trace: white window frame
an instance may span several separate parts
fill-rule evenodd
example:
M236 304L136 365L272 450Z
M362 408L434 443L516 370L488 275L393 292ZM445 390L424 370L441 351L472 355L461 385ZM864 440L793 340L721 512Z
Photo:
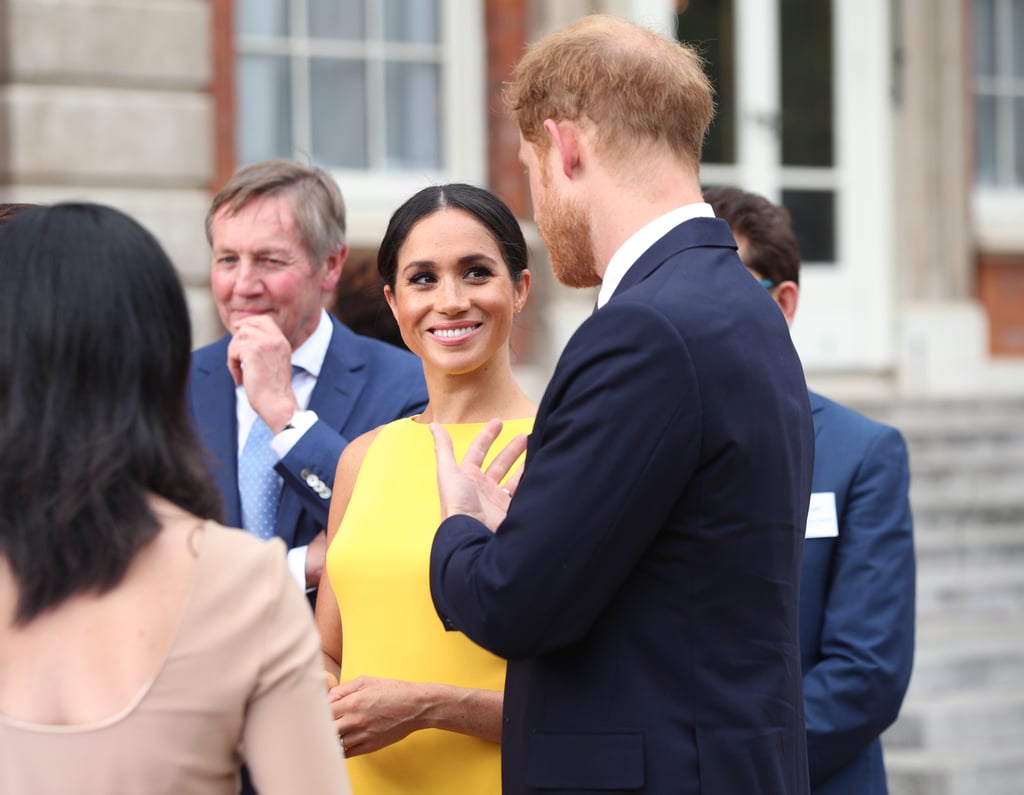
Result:
M999 169L1013 163L1013 152L1007 157L1005 153L997 153L997 185L982 185L975 181L972 196L972 220L979 246L984 250L997 251L1024 251L1024 224L1020 223L1024 215L1024 185L1012 185L1013 174L1008 181ZM998 75L994 77L981 77L976 73L974 63L970 66L974 89L972 100L980 93L992 97L1024 96L1024 78L1013 78L1012 73L1013 46L1024 47L1024 42L1014 42L1009 21L1009 0L994 0L994 28L996 35L1002 37L1001 45L1002 61L997 65ZM1024 129L1013 130L1014 121L1009 113L997 111L995 124L1003 130L1000 139L1004 146L1011 146L1015 136L1024 135Z
M334 169L332 174L340 186L346 202L349 246L357 248L375 248L383 235L392 212L416 191L428 185L456 181L485 184L487 170L486 155L485 34L481 3L462 0L439 0L442 38L440 45L441 57L442 155L443 169L397 172L375 169ZM308 76L292 70L292 108L300 109L292 117L293 141L309 140L310 100ZM287 54L302 53L303 39L292 40ZM304 20L292 18L292 30L305 30ZM274 51L255 39L260 52ZM423 44L409 44L412 50L424 50ZM339 42L337 48L354 45ZM356 47L363 51L365 45L356 43ZM250 51L240 45L239 52Z
M779 17L777 5L759 0L735 0L737 74L737 163L701 165L703 184L733 184L779 202L783 189L835 190L835 262L827 263L804 262L801 271L801 304L791 332L806 368L818 371L881 371L892 367L896 355L895 276L893 236L892 160L893 116L888 100L891 81L889 51L891 34L888 4L885 0L832 0L833 30L834 163L831 167L807 168L782 165L778 123L781 104L780 88Z

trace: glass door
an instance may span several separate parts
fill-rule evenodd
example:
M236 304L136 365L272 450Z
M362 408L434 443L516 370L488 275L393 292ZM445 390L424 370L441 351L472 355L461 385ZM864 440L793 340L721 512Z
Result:
M894 301L895 276L891 240L891 132L889 18L886 0L807 3L800 0L721 0L715 3L677 1L677 36L701 48L718 92L718 115L705 146L701 180L706 186L732 184L782 203L790 211L802 254L801 303L792 333L807 369L836 371L884 369L891 366L895 348Z

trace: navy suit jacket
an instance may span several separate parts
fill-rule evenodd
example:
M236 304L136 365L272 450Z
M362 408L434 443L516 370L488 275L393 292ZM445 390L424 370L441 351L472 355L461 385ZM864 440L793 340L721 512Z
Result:
M897 430L871 420L815 393L810 394L816 440L813 492L834 492L839 535L806 539L800 605L802 661L810 775L813 795L883 795L888 792L879 736L896 718L909 682L914 650L915 566L909 498L909 463L905 442Z
M355 334L332 316L333 334L308 407L317 413L318 420L275 467L284 482L275 531L290 548L308 544L327 523L330 493L319 484L332 488L338 460L349 440L386 422L413 414L423 409L427 398L421 363L415 356L392 345ZM237 484L238 443L235 384L226 365L229 336L194 352L188 390L189 403L199 436L208 451L210 472L222 494L226 525L241 527L240 501Z
M434 536L430 587L440 617L481 645L509 659L503 716L502 771L504 794L644 792L662 795L804 795L808 790L798 643L798 587L813 458L812 424L803 372L781 312L740 263L726 222L702 217L682 223L648 250L630 269L610 301L582 324L565 349L539 407L521 481L506 519L494 534L468 516L449 517Z

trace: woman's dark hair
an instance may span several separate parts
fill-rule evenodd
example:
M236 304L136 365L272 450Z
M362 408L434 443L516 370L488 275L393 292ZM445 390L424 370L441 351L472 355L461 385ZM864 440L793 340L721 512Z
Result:
M528 250L520 225L504 202L488 190L462 183L425 187L399 207L392 216L378 251L378 270L383 280L391 289L395 288L399 252L413 227L422 219L444 209L457 209L467 212L481 222L497 243L514 282L519 282L521 272L528 267Z
M170 260L152 235L120 211L91 203L25 208L0 229L0 391L0 554L10 563L19 591L15 621L24 624L78 592L106 592L120 582L136 553L158 533L160 525L146 498L152 492L203 518L220 517L220 497L208 477L186 408L185 389L191 354L189 318L183 290Z

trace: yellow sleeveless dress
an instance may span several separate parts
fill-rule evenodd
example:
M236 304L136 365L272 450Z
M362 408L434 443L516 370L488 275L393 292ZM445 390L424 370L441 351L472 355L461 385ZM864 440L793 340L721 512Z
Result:
M429 588L429 558L432 541L440 520L433 439L428 426L408 418L385 425L373 441L360 468L346 513L327 553L326 567L341 613L343 631L342 682L364 675L496 690L504 688L505 663L458 632L446 632L434 609ZM449 731L429 729L418 731L381 750L346 760L354 795L500 795L500 745ZM452 437L457 460L461 460L469 445L483 427L484 423L445 426ZM533 418L505 421L501 436L492 447L487 463L517 434L531 432Z

